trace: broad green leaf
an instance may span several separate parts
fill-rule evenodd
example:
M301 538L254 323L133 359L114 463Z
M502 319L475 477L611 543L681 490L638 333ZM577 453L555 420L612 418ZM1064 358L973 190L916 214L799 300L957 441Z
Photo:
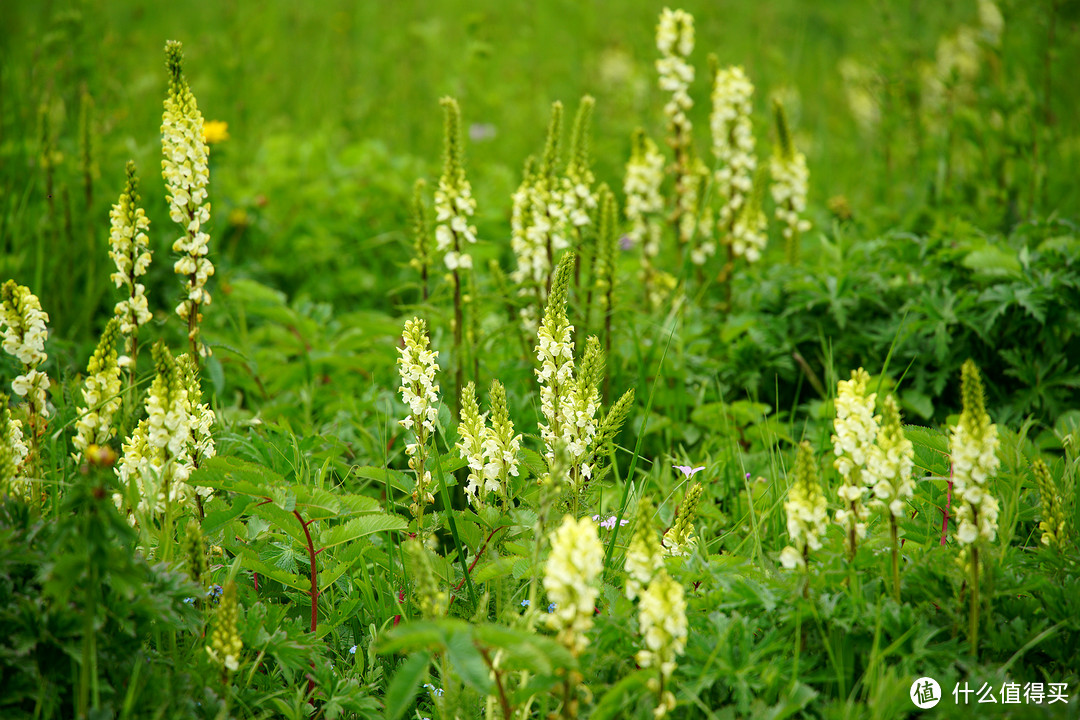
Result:
M415 485L413 478L399 470L370 466L356 466L351 469L354 475L374 481L380 485L388 484L395 489L407 493L411 493Z
M998 245L992 245L988 244L973 250L966 255L962 261L963 266L984 277L996 277L1019 276L1022 268L1015 252L1005 249Z
M310 578L305 578L269 564L257 558L252 554L242 553L244 567L299 591L310 592Z
M466 626L450 633L446 643L446 654L452 668L464 683L482 694L488 694L493 684L489 674L489 669L482 655L475 645L471 627Z
M379 642L377 651L381 654L390 654L396 652L412 652L418 650L430 650L444 647L449 630L468 625L461 620L443 620L441 621L418 621L405 623L383 634Z
M398 720L413 703L427 670L431 657L428 653L422 651L413 653L399 668L392 679L387 690L385 702L385 720Z
M576 668L576 660L566 648L552 638L526 631L493 624L481 624L473 627L474 636L483 646L502 651L500 666L507 670L527 670L536 674L550 675L560 668Z
M510 574L513 570L518 561L524 559L517 556L506 556L479 566L472 575L473 581L477 583L482 583L496 578L503 577Z
M243 515L252 501L251 496L243 496L236 497L228 508L211 512L207 514L202 523L202 530L205 535L209 536L213 535L237 518Z
M246 494L255 497L270 497L272 488L284 486L286 480L269 468L234 457L218 456L207 460L190 475L189 483L196 486L208 487L218 490Z
M319 537L319 547L325 550L360 538L373 533L394 530L405 530L408 524L404 519L396 515L384 514L369 514L353 518L342 524L337 525L321 533Z

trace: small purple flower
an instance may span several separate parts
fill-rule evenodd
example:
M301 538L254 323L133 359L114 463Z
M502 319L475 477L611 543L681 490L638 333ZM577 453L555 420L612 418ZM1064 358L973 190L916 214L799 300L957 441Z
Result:
M469 126L469 137L472 142L480 142L494 138L496 134L496 129L494 125L490 123L474 123Z
M749 481L751 477L751 473L749 472L748 471L745 475L745 479L748 481Z
M691 478L699 472L705 469L705 466L694 467L678 465L673 467L683 473L685 478Z
M617 516L613 515L605 520L601 520L599 515L592 516L592 520L599 523L599 527L607 529L615 528L616 522L621 526L629 524L629 519L618 520Z
M626 251L631 250L634 246L634 240L627 235L623 235L619 240L619 246L621 250Z

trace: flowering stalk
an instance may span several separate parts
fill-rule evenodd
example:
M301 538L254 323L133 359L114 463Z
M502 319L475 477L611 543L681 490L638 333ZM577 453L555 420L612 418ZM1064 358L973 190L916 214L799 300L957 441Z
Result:
M592 188L595 180L591 167L589 133L595 102L593 96L585 95L581 100L572 128L568 165L561 181L561 203L567 219L568 232L574 234L572 246L577 256L574 279L576 288L581 288L581 267L584 262L593 262L595 253L589 253L584 241L584 229L593 224L593 215L597 207L597 195ZM584 312L589 312L587 303Z
M865 470L878 435L880 416L874 416L876 393L866 394L870 376L862 367L851 372L851 380L839 381L836 402L836 417L833 424L837 433L832 436L835 456L834 466L840 473L842 481L838 493L842 506L835 514L836 522L842 526L846 535L849 560L854 561L858 540L865 537L867 515L865 501L872 480Z
M410 509L416 519L418 535L423 533L423 505L435 503L431 490L431 473L426 466L428 457L427 442L435 434L435 425L438 415L439 387L435 380L435 375L439 369L437 362L438 351L431 351L425 321L414 318L406 322L403 335L403 347L399 348L400 356L397 361L402 382L399 389L405 404L409 406L410 414L399 423L402 427L413 432L415 441L406 446L406 454L409 458L409 466L415 475L415 486Z
M586 517L578 520L566 514L560 527L550 536L551 552L545 565L544 587L548 597L556 606L555 611L547 615L547 624L558 633L558 640L577 657L589 643L585 633L592 627L595 602L599 592L597 585L603 566L603 550L595 524Z
M963 408L958 424L951 429L950 452L952 459L954 491L957 501L957 539L962 548L961 561L966 562L970 575L970 594L969 637L973 656L977 654L979 614L979 550L981 545L991 542L996 538L998 509L997 500L989 493L988 482L996 472L999 462L996 453L998 442L996 425L992 424L985 410L985 397L982 383L976 364L970 359L962 366L962 392Z
M481 430L482 448L485 462L483 475L485 490L496 494L502 502L504 511L509 509L510 476L517 477L519 473L517 456L520 449L521 434L514 434L514 427L508 412L505 388L498 380L493 380L490 387L491 426L485 425Z
M74 457L78 463L90 445L107 445L117 431L112 420L120 408L122 387L121 372L117 357L116 342L120 324L115 317L108 322L97 347L89 362L82 392L83 400L86 406L77 408L76 434L73 443L77 451Z
M1062 495L1045 462L1041 459L1037 459L1032 468L1040 494L1042 503L1043 519L1038 525L1041 532L1041 545L1062 550L1068 538L1068 528Z
M570 426L574 421L572 398L574 382L574 342L572 338L573 327L569 322L565 311L574 259L572 253L567 253L559 265L553 281L544 316L538 331L538 343L535 351L540 367L535 370L541 389L541 411L546 423L540 423L539 428L546 447L545 457L550 467L554 461L558 442L567 446L572 439Z
M899 408L895 396L889 395L884 400L880 427L877 432L877 443L871 447L866 470L875 498L874 504L888 514L892 547L892 570L895 601L900 602L899 548L897 521L905 512L904 501L913 498L914 486L912 475L914 464L914 448L912 442L904 436Z
M805 156L795 148L783 105L778 99L773 102L778 141L770 162L770 174L772 178L770 189L775 205L775 217L781 224L789 264L797 264L799 257L799 236L811 228L810 222L802 217L806 209L806 199L809 175Z
M713 79L712 106L710 121L713 154L717 159L718 167L715 173L716 191L721 203L717 223L721 235L730 246L734 226L751 194L757 162L754 152L755 144L751 119L754 87L740 65L717 70ZM758 257L748 256L750 263ZM736 253L741 256L747 253Z
M209 587L209 567L206 544L200 523L194 520L189 520L186 524L181 546L181 551L189 577L204 591Z
M236 583L230 580L225 585L217 612L217 622L210 643L206 648L208 654L214 662L222 667L223 682L227 685L229 674L238 671L240 656L244 646L237 630L238 609L237 590Z
M162 543L166 559L171 546L172 512L177 503L187 504L192 501L194 494L186 482L192 468L185 461L185 451L191 435L187 393L175 360L163 341L159 340L152 349L157 373L148 392L145 405L146 416L123 445L124 454L116 466L116 473L132 502L128 502L129 522L135 524L134 512L142 516L164 516L165 535ZM126 498L119 494L114 497L118 508L123 507Z
M0 392L0 493L29 497L29 484L19 478L19 469L29 452L23 438L20 421L13 418L9 408L9 396Z
M185 284L185 298L176 308L177 314L188 323L188 337L193 357L210 356L209 348L200 342L201 307L211 304L211 297L205 286L209 277L214 274L214 266L207 257L209 236L202 228L210 221L210 204L206 201L209 178L208 147L204 137L203 117L182 71L183 52L181 43L169 40L166 44L166 65L170 73L169 91L165 102L161 129L163 155L162 172L166 185L171 219L182 226L184 233L172 244L173 252L181 254L174 266L174 272L182 277Z
M654 505L646 496L639 501L636 516L634 534L627 549L625 560L625 569L627 573L625 592L628 599L633 600L647 587L659 570L663 568L663 548L653 526Z
M536 305L530 304L521 310L522 321L527 332L536 333L539 309L545 306L553 281L553 272L560 254L570 246L569 229L571 222L564 204L565 194L556 173L559 162L563 109L561 102L556 101L552 106L543 154L538 165L532 158L526 161L524 180L514 196L514 207L512 217L512 243L517 259L517 267L510 277L520 285L519 295L535 295ZM592 182L586 159L579 158L576 162L571 158L571 167L579 178L586 173L585 181ZM573 202L580 202L575 193Z
M663 717L677 706L674 694L666 688L676 666L676 658L684 652L688 635L688 625L686 615L686 602L682 585L671 577L665 568L661 567L640 599L639 610L639 626L645 640L645 647L635 655L638 663L642 668L657 667L660 677L649 680L648 686L656 693L657 705L653 712L655 718Z
M414 256L410 261L410 265L420 273L421 293L421 301L426 304L429 293L429 273L432 262L430 243L430 223L424 197L426 182L422 178L415 181L413 198L411 207L414 245Z
M485 419L480 413L476 398L474 383L470 381L464 388L458 430L460 438L457 445L462 457L467 463L469 470L465 494L471 504L482 504L482 495L478 496L477 491L482 490L483 476L485 464L482 442L482 434L486 426Z
M444 253L444 261L453 278L454 292L454 315L453 326L455 373L455 411L460 412L463 391L464 363L462 355L464 351L463 335L464 331L463 282L461 271L472 269L472 257L465 249L476 242L476 227L468 224L477 206L464 170L460 107L455 99L446 97L439 101L444 111L444 169L436 191L434 204L436 217L435 237L438 251Z
M788 517L787 527L791 544L781 551L780 560L784 567L789 569L800 568L807 572L809 552L820 548L827 522L827 507L818 476L818 470L812 447L808 441L803 441L799 447L794 470L794 480L788 491L788 498L784 506ZM809 586L808 580L804 588L804 596L808 596Z
M663 539L664 554L668 556L688 556L697 544L697 539L694 534L694 528L693 523L696 517L696 507L704 489L700 482L694 482L687 491L682 504L678 509L674 523L664 534Z
M151 319L144 286L139 280L147 271L151 261L151 254L147 232L150 222L142 208L138 206L138 179L133 161L128 161L126 167L127 179L125 188L110 213L110 256L117 269L110 277L118 289L126 286L127 297L115 305L114 316L120 320L119 330L125 338L124 355L118 358L119 367L128 367L128 381L129 401L133 400L138 350L138 329Z
M697 192L701 177L695 172L691 121L687 115L694 104L687 91L694 78L694 68L686 61L694 47L693 17L685 11L665 8L661 13L657 29L656 43L661 56L656 62L660 89L671 93L671 98L664 108L670 134L668 141L674 152L675 160L671 170L675 178L674 208L670 219L681 247L692 238L696 229Z
M591 309L593 289L596 290L603 316L604 336L604 355L610 355L617 242L618 209L614 195L606 184L601 184L598 193L598 202L600 209L597 242L597 254L595 266L594 281L590 286L586 307ZM605 376L603 398L607 400L609 393L609 378Z
M215 456L216 448L212 433L212 426L216 419L216 415L209 405L201 402L202 392L197 361L190 355L186 353L177 358L177 363L180 379L185 391L185 409L188 415L188 425L190 432L186 445L183 460L183 466L187 474L199 467L201 461ZM200 517L202 517L204 504L212 498L212 489L198 486L195 490L195 500Z
M517 265L511 274L511 279L520 286L519 295L535 293L537 308L543 304L548 268L546 250L546 243L541 241L540 228L536 225L533 205L535 197L533 187L537 180L536 158L529 155L524 165L522 182L512 196L511 225L511 246L515 254Z
M631 159L627 163L624 185L626 200L625 214L631 225L627 233L627 242L641 246L641 277L645 301L648 307L658 307L665 298L664 286L672 285L666 274L655 267L655 258L659 253L662 234L662 215L664 204L660 191L664 175L664 159L656 145L645 133L643 129L638 128L633 135Z
M14 280L8 280L0 289L0 326L3 330L2 348L23 365L23 372L12 381L12 388L15 394L22 398L27 418L27 431L29 435L28 455L23 459L29 477L38 477L40 473L40 439L46 431L46 425L50 412L47 405L47 393L50 382L48 376L38 369L48 357L44 351L49 315L42 310L39 300L27 287L16 284Z

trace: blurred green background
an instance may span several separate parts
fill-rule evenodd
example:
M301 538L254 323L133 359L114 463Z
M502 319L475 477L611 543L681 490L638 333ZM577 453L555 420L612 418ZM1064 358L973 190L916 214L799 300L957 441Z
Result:
M166 83L162 49L167 38L184 42L187 75L206 120L227 121L230 138L212 148L213 251L221 279L234 269L287 291L347 305L385 307L395 285L408 280L407 195L416 176L438 177L441 150L440 96L456 95L474 139L467 142L467 164L479 202L480 235L509 266L509 200L526 156L541 149L549 104L559 98L572 110L584 92L596 96L595 162L598 179L620 189L632 130L641 124L658 140L664 136L663 97L656 85L654 31L661 3L650 2L270 2L7 2L0 7L0 274L15 277L43 296L58 337L85 341L97 330L113 300L106 282L108 210L122 188L125 160L137 161L154 243L164 258L171 240L159 167L159 124ZM771 148L770 97L783 98L811 170L810 212L818 228L829 225L828 199L848 207L865 235L896 227L924 232L943 221L941 211L994 232L1032 215L1076 217L1080 194L1075 172L1080 151L1078 84L1068 74L1080 66L1079 1L1002 2L1004 33L981 75L976 97L930 107L923 86L941 60L941 47L963 27L980 28L978 2L878 2L781 0L765 3L685 2L696 21L694 119L699 150L708 157L708 56L744 65L755 84L759 155ZM166 263L157 262L150 283L172 283ZM860 124L851 107L870 102L871 124ZM983 192L997 177L1004 192Z

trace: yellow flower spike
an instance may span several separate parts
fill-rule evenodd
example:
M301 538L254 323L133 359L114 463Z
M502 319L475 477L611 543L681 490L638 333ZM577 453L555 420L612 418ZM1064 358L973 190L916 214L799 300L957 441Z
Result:
M657 26L656 43L661 56L656 62L660 89L672 95L664 107L670 133L669 141L675 153L674 173L675 177L676 208L674 217L680 242L688 242L695 233L700 179L695 171L692 145L693 129L689 114L694 102L689 94L689 85L694 81L695 70L687 60L694 47L694 28L692 15L682 10L663 9Z
M695 482L687 491L679 510L673 526L664 534L663 539L664 554L670 556L688 556L697 542L694 532L693 522L696 517L696 507L704 489L700 482Z
M8 404L10 397L0 392L0 494L10 494L28 498L29 484L19 477L19 469L29 453L23 438L21 421L12 418Z
M849 557L854 557L857 541L865 536L867 514L864 502L869 491L866 468L878 435L880 416L874 415L876 393L866 394L871 376L862 368L851 372L851 380L839 380L836 401L836 417L833 424L837 433L831 436L835 455L834 466L840 473L842 480L838 493L843 507L836 512L836 522L843 527L847 541Z
M545 566L544 586L549 599L555 604L554 611L546 615L547 623L559 633L558 640L575 655L579 655L589 643L585 633L592 627L595 603L600 590L597 586L603 567L604 550L598 536L596 525L586 517L576 521L571 515L565 515L561 526L550 536L551 552Z
M1060 548L1067 539L1067 526L1063 500L1057 485L1054 480L1046 463L1042 459L1037 459L1032 468L1041 497L1042 502L1043 518L1038 525L1042 533L1041 543L1047 547Z
M89 460L88 448L92 446L105 445L117 431L113 426L113 418L120 408L122 403L120 395L122 388L121 374L115 343L120 332L120 322L114 317L108 322L97 347L89 362L82 392L83 400L86 406L77 408L76 433L73 443L77 451L75 457L78 462L81 456Z
M237 589L234 582L230 581L225 584L217 614L217 623L210 643L206 649L211 658L228 672L235 672L239 667L239 662L243 647L242 641L237 631L238 610Z
M1000 462L996 455L998 444L997 430L986 412L984 391L978 370L973 360L967 360L962 369L962 389L963 409L957 426L953 427L950 439L950 453L952 460L953 495L959 499L956 518L958 523L957 538L962 546L972 545L979 537L992 542L996 537L998 509L998 502L988 491L989 480L993 477Z
M181 43L169 40L166 44L166 63L170 76L169 91L165 102L161 129L163 154L162 174L165 179L171 219L182 227L184 233L171 246L180 256L174 264L174 271L184 282L184 298L175 311L188 325L188 336L193 355L208 356L210 351L199 339L200 308L211 303L211 296L205 287L210 276L214 275L214 266L207 257L209 236L203 229L209 223L210 215L207 188L209 182L208 147L204 137L204 120L182 70L183 53Z
M827 504L821 488L813 449L808 441L803 441L799 447L794 470L794 480L788 492L788 498L784 505L788 517L787 527L791 544L783 549L780 556L781 563L788 569L805 568L809 551L819 549L827 524Z
M653 524L654 506L648 497L643 497L638 503L635 531L628 548L625 558L625 568L628 576L625 591L628 599L635 599L651 581L657 572L663 568L663 547Z
M665 569L660 569L641 597L639 608L639 625L646 647L634 656L642 668L656 667L660 672L660 682L653 685L659 701L653 717L662 717L674 707L674 697L665 688L676 667L676 658L684 652L688 635L685 594L682 585L671 577Z

